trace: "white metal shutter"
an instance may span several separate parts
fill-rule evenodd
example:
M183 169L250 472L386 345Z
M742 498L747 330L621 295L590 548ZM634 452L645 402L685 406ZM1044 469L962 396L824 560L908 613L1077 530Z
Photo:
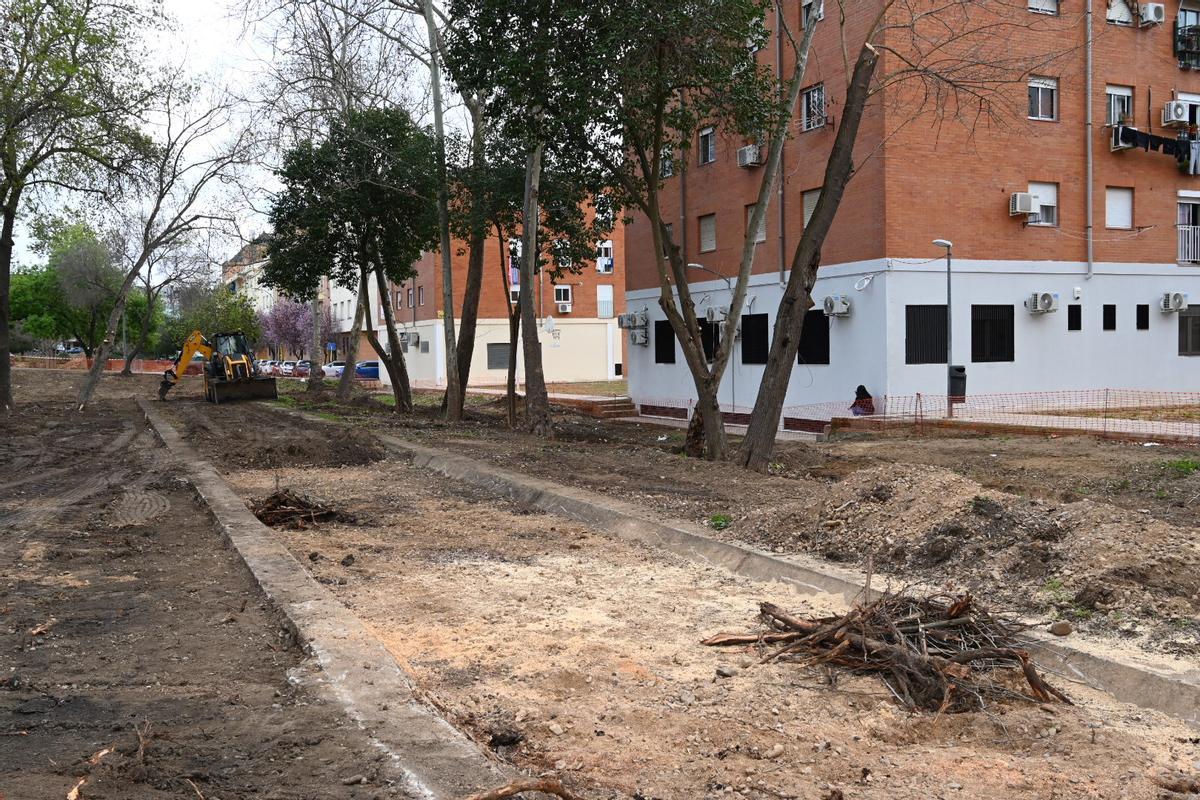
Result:
M1106 227L1110 228L1131 229L1133 225L1133 189L1128 188L1108 187L1106 191Z
M804 191L802 197L804 221L804 227L807 228L815 211L817 203L819 199L821 191L819 188L814 190Z
M699 218L700 251L703 252L711 251L716 249L716 235L715 214L710 214Z

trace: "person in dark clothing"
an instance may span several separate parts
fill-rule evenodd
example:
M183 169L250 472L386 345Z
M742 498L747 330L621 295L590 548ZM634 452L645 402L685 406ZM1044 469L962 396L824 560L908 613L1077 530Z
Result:
M855 416L859 416L874 415L876 412L872 396L867 390L864 385L859 385L855 392L856 397L850 408L851 413Z

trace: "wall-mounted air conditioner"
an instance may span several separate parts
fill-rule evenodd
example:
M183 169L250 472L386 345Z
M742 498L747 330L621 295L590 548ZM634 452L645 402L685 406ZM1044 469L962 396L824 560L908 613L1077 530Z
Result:
M741 147L737 151L737 162L739 167L748 168L761 165L763 153L759 145L755 144Z
M1024 301L1025 308L1032 314L1036 314L1049 313L1057 311L1059 307L1059 297L1058 293L1052 292L1034 292L1031 296Z
M1141 25L1154 25L1163 24L1166 19L1166 11L1164 3L1141 3L1139 8L1140 22Z
M571 313L572 309L572 303L566 302L557 303L557 312L561 314Z
M631 344L644 346L648 345L648 335L646 329L630 329L630 340Z
M1010 208L1009 212L1010 216L1036 214L1040 212L1039 205L1036 198L1033 194L1026 192L1016 192L1011 195L1010 200Z
M729 311L729 307L719 307L711 306L706 309L706 320L710 323L714 323L723 320L727 317Z
M830 317L847 316L851 313L851 302L849 297L838 294L825 297L823 301L823 311L825 315Z
M1113 127L1111 131L1111 138L1110 147L1111 151L1115 152L1127 149L1132 149L1135 145L1131 143L1122 142L1120 136L1122 127ZM1126 130L1133 129L1129 126L1124 126Z
M1162 115L1162 126L1185 126L1189 124L1189 103L1179 100L1172 100L1164 104Z
M1167 313L1182 311L1188 309L1188 294L1181 292L1168 292L1163 294L1160 303L1160 310Z

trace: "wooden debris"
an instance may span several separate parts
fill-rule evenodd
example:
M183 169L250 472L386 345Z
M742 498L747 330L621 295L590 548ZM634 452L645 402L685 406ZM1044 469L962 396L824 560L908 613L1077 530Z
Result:
M81 800L82 796L82 787L87 783L87 778L85 777L79 779L75 785L70 789L66 796L66 800Z
M759 634L717 634L702 643L711 646L779 644L762 658L762 663L786 656L803 656L805 665L830 665L879 676L901 704L938 712L979 710L989 698L1017 698L1037 702L1072 701L1042 680L1027 651L1015 646L1015 636L1023 627L994 616L978 606L969 594L956 598L939 595L923 598L895 593L858 606L839 618L801 619L770 603L762 603L759 610L771 629ZM1017 688L1022 680L1028 686L1028 693Z
M501 787L472 795L464 800L502 800L513 797L525 792L538 792L555 796L567 800L582 800L578 796L566 789L560 780L543 778L530 779L526 778L515 780Z
M250 508L257 518L265 524L274 527L280 526L292 529L303 529L322 521L352 521L349 516L318 500L286 489L279 489L264 498L251 501Z

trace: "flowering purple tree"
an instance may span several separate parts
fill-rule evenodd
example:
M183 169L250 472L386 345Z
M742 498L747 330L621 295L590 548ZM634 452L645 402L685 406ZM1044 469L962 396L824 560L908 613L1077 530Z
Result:
M308 304L294 301L287 298L279 298L271 309L261 315L261 325L264 339L278 358L288 351L296 358L303 358L312 330L312 314Z

